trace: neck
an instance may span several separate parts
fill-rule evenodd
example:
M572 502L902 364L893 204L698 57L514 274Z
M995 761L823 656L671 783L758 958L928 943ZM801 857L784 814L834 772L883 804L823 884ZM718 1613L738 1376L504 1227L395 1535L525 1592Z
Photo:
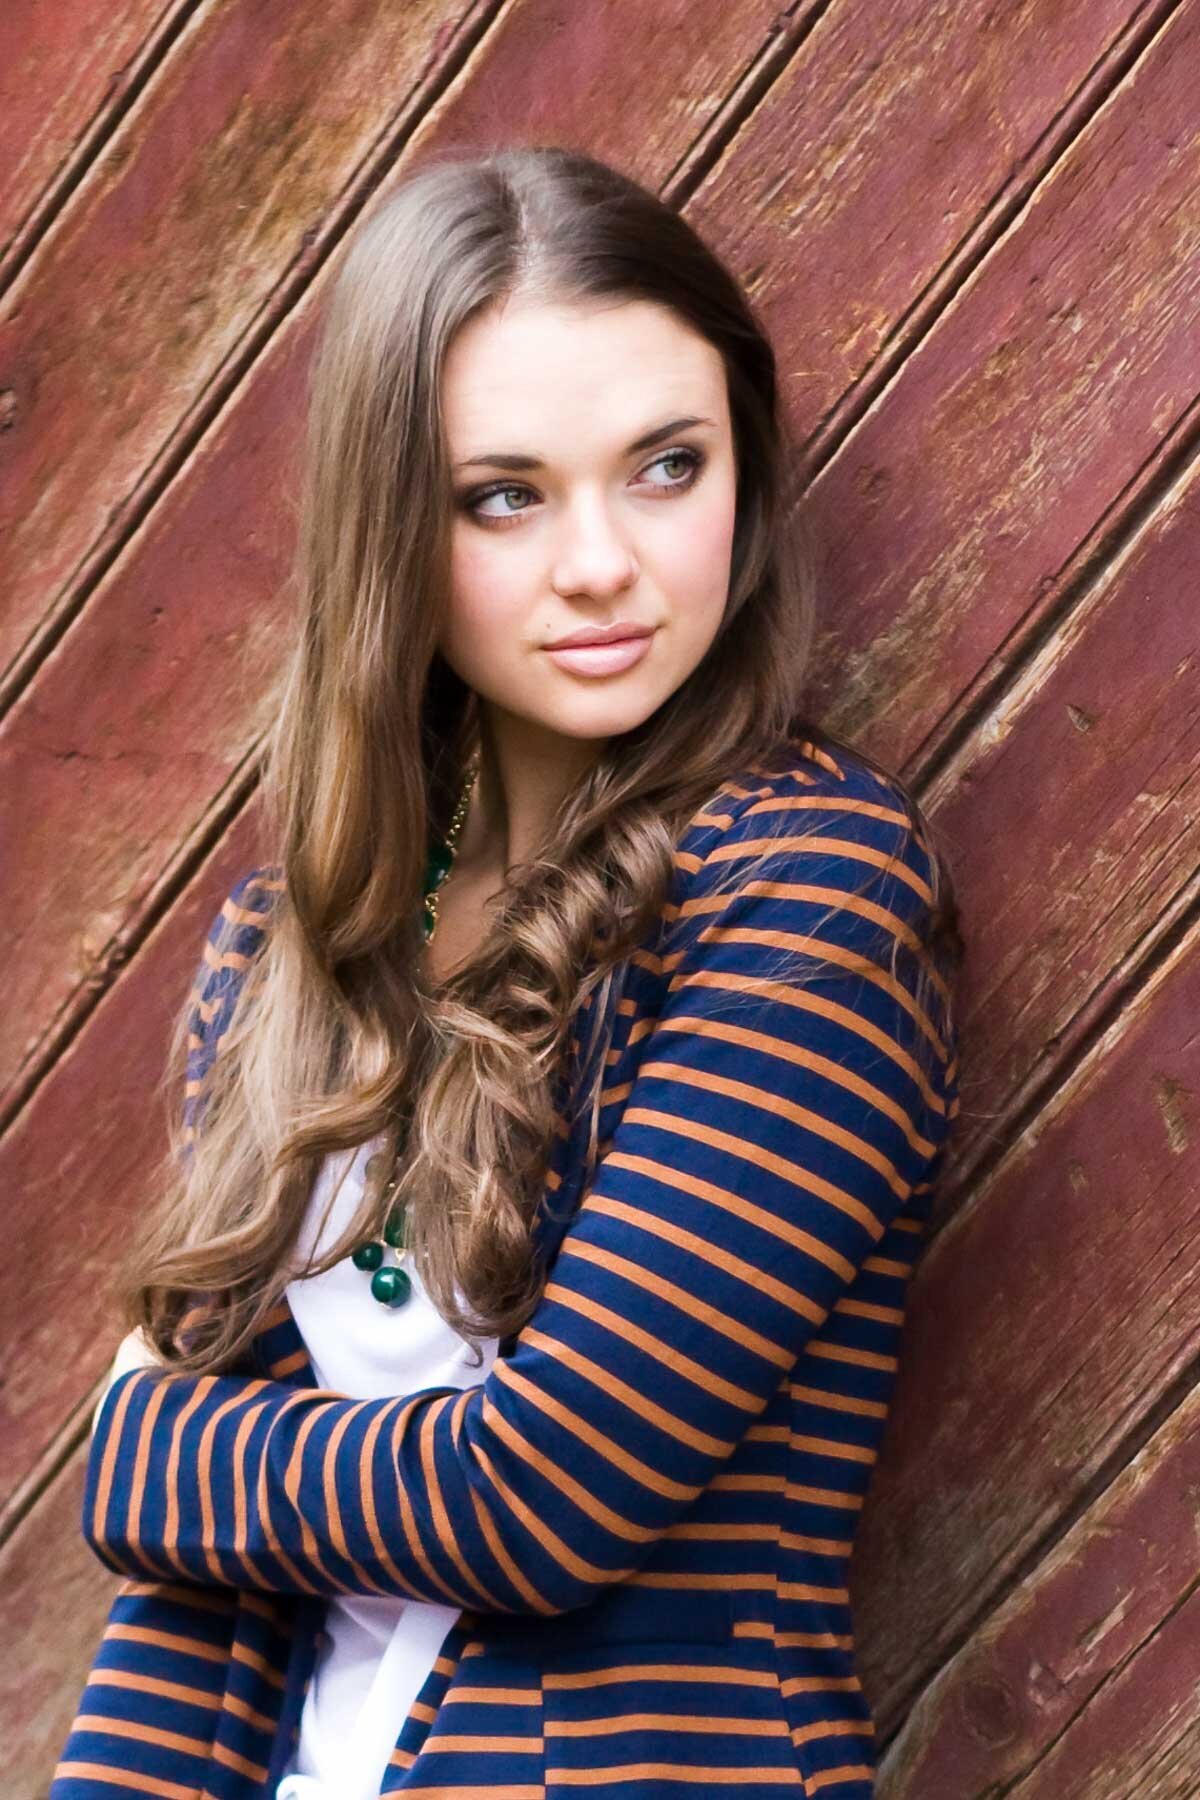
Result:
M525 862L536 856L564 799L576 787L601 752L607 740L573 739L533 726L529 722L487 706L481 707L480 766L460 838L458 855L464 866L477 871L492 870L506 876L512 865Z

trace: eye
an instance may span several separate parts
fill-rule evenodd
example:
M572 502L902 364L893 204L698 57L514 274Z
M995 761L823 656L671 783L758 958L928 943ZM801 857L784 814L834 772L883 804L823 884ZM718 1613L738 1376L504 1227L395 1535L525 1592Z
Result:
M528 494L532 491L518 483L494 484L465 497L464 506L467 511L481 520L495 521L501 519L517 517L518 514L507 510L486 513L481 510L484 501L495 498L507 500L512 495Z
M507 503L513 495L530 495L533 491L521 483L497 482L464 495L461 503L464 510L478 522L490 527L519 518L529 507L510 508ZM682 477L661 482L649 482L650 486L665 493L682 492L694 485L704 464L704 455L698 450L685 446L678 446L660 453L643 469L652 469L664 464L682 464L685 472ZM483 511L484 503L493 499L502 501L504 506L494 511Z
M682 478L662 483L651 483L652 486L658 486L670 490L679 490L693 485L704 459L700 452L689 447L679 446L661 453L646 468L653 468L666 463L683 463L686 473Z

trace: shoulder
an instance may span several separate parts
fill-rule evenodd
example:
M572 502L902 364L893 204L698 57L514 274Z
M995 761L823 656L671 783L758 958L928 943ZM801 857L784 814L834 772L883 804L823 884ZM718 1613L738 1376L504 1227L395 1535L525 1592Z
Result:
M862 754L840 745L832 747L807 739L787 738L767 758L733 773L689 822L678 843L676 859L682 875L682 903L737 888L757 876L814 882L859 893L869 890L877 903L891 899L914 916L932 904L937 873L911 798L899 778L878 772Z
M814 1007L868 1032L886 1056L902 1041L911 1062L924 1064L935 1086L944 1082L954 1049L951 975L938 950L938 916L943 876L922 828L920 813L900 778L879 771L857 751L789 739L764 763L736 772L690 822L677 846L680 876L661 961L674 987L720 991L725 1005L744 998L780 1007L779 1018ZM811 990L812 1000L796 1001L800 986Z

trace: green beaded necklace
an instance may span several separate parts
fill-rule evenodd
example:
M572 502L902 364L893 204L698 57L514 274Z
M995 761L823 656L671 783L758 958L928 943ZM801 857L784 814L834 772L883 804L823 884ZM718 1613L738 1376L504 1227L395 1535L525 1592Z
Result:
M408 1250L404 1202L394 1202L387 1217L382 1240L368 1240L351 1253L356 1268L371 1273L370 1293L379 1303L396 1308L408 1301L413 1287L409 1273L399 1264L382 1266L386 1248L393 1248L401 1261ZM443 843L433 845L427 864L424 888L424 932L427 943L433 937L438 915L437 892L452 869L472 790L479 771L478 755L471 764ZM395 1153L380 1149L367 1160L364 1172L368 1185L382 1184L383 1199L393 1192L400 1178Z

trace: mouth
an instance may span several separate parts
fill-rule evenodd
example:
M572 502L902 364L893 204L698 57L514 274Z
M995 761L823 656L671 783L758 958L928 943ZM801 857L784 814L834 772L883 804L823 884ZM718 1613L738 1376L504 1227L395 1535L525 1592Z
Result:
M577 674L596 676L618 673L634 666L648 653L654 634L653 630L639 630L622 636L582 643L568 643L545 647L545 652L561 667Z
M544 647L548 649L563 649L611 643L650 635L655 628L638 622L619 620L604 628L585 628L569 634Z

